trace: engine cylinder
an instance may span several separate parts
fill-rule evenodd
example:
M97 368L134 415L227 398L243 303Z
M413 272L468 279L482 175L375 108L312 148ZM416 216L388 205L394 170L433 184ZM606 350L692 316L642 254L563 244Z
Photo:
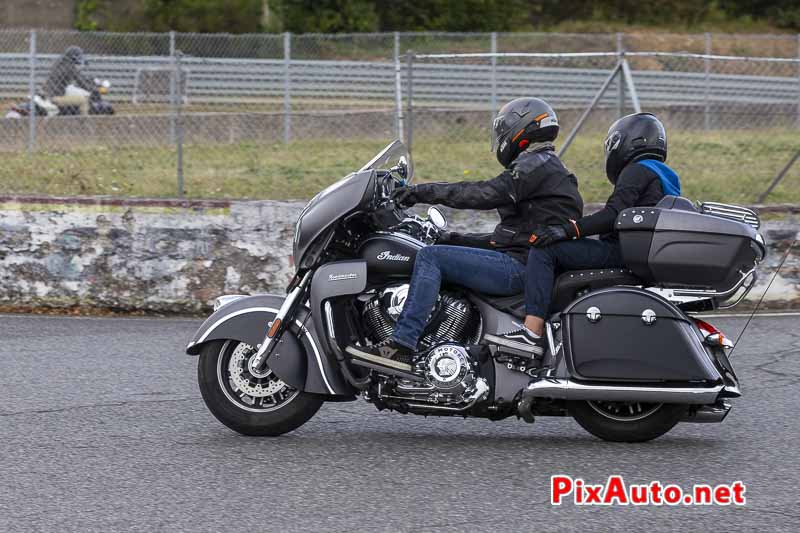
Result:
M480 317L468 300L448 293L442 293L439 298L429 318L429 322L419 340L419 349L423 350L445 342L454 342L467 344L476 343L480 336ZM363 310L364 321L372 335L373 342L382 342L390 337L404 306L408 290L408 284L386 287L376 295L365 303Z

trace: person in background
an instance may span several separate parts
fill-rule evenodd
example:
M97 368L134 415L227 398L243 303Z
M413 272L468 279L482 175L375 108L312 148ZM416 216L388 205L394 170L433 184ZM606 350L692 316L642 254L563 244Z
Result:
M44 96L56 106L78 106L82 115L88 114L90 93L95 90L95 83L82 73L82 69L86 64L84 53L80 47L70 46L65 52L54 64L43 87Z

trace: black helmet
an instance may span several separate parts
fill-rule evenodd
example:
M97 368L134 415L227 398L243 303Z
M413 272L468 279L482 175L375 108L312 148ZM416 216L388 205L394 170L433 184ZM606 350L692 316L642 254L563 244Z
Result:
M615 184L620 173L626 165L632 162L647 159L654 159L664 162L667 157L667 142L665 129L662 123L651 113L635 113L621 118L611 125L604 143L606 174L611 183Z
M558 134L559 128L556 114L550 106L543 100L536 98L518 98L508 103L501 108L493 123L493 138L492 149L501 165L507 168L521 152L532 142L542 142L555 140Z
M82 48L75 46L70 46L65 52L64 56L76 65L81 66L85 65L85 57Z

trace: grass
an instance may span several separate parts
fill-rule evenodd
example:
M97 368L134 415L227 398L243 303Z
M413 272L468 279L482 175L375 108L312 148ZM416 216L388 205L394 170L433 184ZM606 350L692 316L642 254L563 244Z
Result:
M364 163L385 144L388 140L330 140L299 141L289 144L250 144L187 146L184 153L186 194L191 198L305 199ZM69 152L11 153L3 154L0 169L0 185L6 193L64 195L102 195L152 197L176 197L175 151L167 148L95 148ZM750 203L765 189L798 148L797 132L776 131L748 132L723 131L708 133L671 131L669 163L681 174L685 195L692 199ZM500 168L489 151L488 142L476 135L474 140L415 137L414 156L417 181L451 181L485 179L496 175ZM566 165L579 177L580 189L586 202L603 202L612 189L605 178L602 160L602 132L581 134L565 156ZM800 202L800 168L798 164L768 200L773 203Z

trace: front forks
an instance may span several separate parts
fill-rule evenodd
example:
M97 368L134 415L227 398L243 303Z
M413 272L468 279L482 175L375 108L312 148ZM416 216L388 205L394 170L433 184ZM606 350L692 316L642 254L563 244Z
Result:
M287 296L274 319L268 326L267 332L262 343L257 346L258 350L248 361L248 370L254 377L259 378L265 377L269 374L269 370L264 370L265 364L274 349L276 344L274 341L280 337L286 329L287 317L289 317L289 323L297 308L297 306L302 300L312 276L312 272L308 271L300 282Z

